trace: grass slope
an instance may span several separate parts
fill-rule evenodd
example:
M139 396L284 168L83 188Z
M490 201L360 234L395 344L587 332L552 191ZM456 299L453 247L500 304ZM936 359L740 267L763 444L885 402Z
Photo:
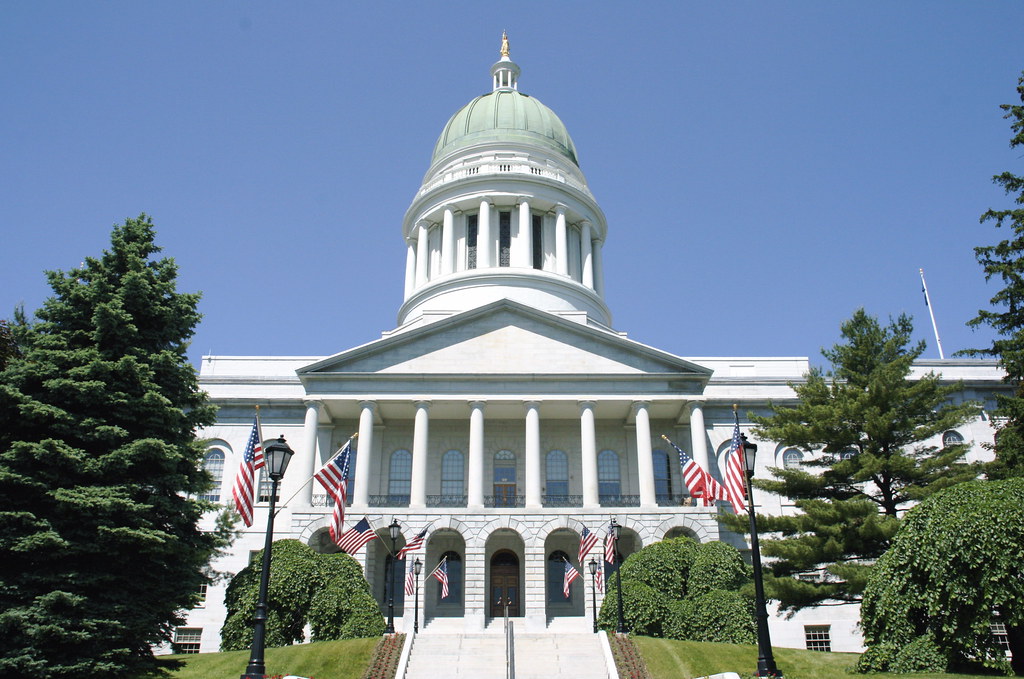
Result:
M654 679L691 679L728 671L739 672L743 677L752 676L757 664L757 646L680 641L634 636L634 640ZM774 648L775 662L787 679L847 679L897 676L909 679L991 679L991 675L936 674L862 675L849 672L860 656L853 653L825 653L794 649Z
M268 675L284 675L291 674L318 679L360 679L367 668L379 638L369 638L306 644L266 649L265 662ZM186 665L170 674L175 679L237 679L246 669L249 659L249 650L230 652L167 656L168 658L185 661Z

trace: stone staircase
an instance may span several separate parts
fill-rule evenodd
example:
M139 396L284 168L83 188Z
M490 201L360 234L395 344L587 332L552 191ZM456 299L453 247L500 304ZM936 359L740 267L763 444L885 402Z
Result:
M463 633L460 621L434 620L414 637L405 675L397 679L506 679L505 639L502 621L490 624L485 632ZM600 638L590 631L590 623L582 618L554 620L542 633L515 633L515 679L616 679L614 674L609 674Z

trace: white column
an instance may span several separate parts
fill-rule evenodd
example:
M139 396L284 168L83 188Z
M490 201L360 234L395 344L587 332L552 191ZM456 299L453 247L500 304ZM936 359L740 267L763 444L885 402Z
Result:
M470 420L468 474L468 507L472 509L479 509L484 507L484 401L472 401L470 405Z
M556 273L563 275L568 275L568 248L566 218L564 205L556 205L555 241Z
M417 288L422 286L428 281L429 260L428 237L428 224L424 221L420 221L417 226L417 244L416 267L416 274L415 279Z
M583 506L587 508L599 506L599 488L598 479L594 403L589 401L579 402L580 413L582 465L581 470L581 478L583 498Z
M592 289L595 287L594 281L593 254L591 236L591 223L585 220L581 222L581 248L582 270L582 281L585 286Z
M455 251L454 224L454 209L450 206L446 206L443 215L441 251L441 274L450 274L454 271Z
M487 200L483 200L480 204L478 219L477 248L477 269L490 268L492 265L492 246L493 248L490 220L491 206Z
M407 245L407 255L405 275L405 279L404 294L407 299L414 289L416 278L416 245L410 240Z
M593 241L593 260L595 291L603 298L604 288L603 260L602 255L603 242L600 238Z
M415 412L412 460L410 503L409 508L426 508L426 480L429 425L429 401L416 401L415 406Z
M304 400L306 408L304 421L303 440L300 455L306 460L309 466L311 475L318 471L320 466L320 461L316 453L317 447L319 416L322 402L318 400ZM318 491L312 485L306 489L310 496Z
M532 237L532 225L530 207L527 199L522 199L519 205L519 224L517 242L517 259L513 265L524 268L532 268L532 256L533 252Z
M368 506L370 476L374 454L374 423L375 401L363 401L359 403L360 411L358 436L356 440L356 448L357 452L352 505L362 507Z
M637 461L640 501L641 507L649 507L657 505L655 489L649 414L649 402L634 402L636 417L636 439Z
M690 404L690 420L691 454L694 461L705 470L710 472L707 438L702 406L702 402L694 402Z
M540 403L535 401L529 401L525 403L526 408L525 425L525 455L526 459L525 508L538 508L542 507L541 488L542 469L541 460L539 411Z

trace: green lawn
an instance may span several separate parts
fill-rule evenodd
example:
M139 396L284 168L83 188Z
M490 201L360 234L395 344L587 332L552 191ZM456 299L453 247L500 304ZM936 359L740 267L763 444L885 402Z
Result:
M291 674L318 679L360 679L367 667L379 638L371 638L315 643L266 649L265 664L268 675L284 675ZM168 656L164 657L185 661L186 666L172 673L173 679L237 679L246 669L249 658L249 650L231 652Z
M654 679L690 679L728 671L738 672L744 677L751 676L756 668L757 648L753 646L691 642L642 637L633 637ZM853 679L860 677L898 676L910 679L991 679L992 676L953 674L860 675L848 672L857 661L858 654L846 653L826 653L792 649L778 648L774 650L777 665L787 679Z

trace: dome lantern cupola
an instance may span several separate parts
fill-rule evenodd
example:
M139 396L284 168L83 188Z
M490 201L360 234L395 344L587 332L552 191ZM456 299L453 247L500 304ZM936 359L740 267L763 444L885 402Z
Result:
M520 68L510 58L510 51L507 33L503 32L499 61L494 64L491 68L491 72L493 80L493 90L518 90L518 77L520 73Z

